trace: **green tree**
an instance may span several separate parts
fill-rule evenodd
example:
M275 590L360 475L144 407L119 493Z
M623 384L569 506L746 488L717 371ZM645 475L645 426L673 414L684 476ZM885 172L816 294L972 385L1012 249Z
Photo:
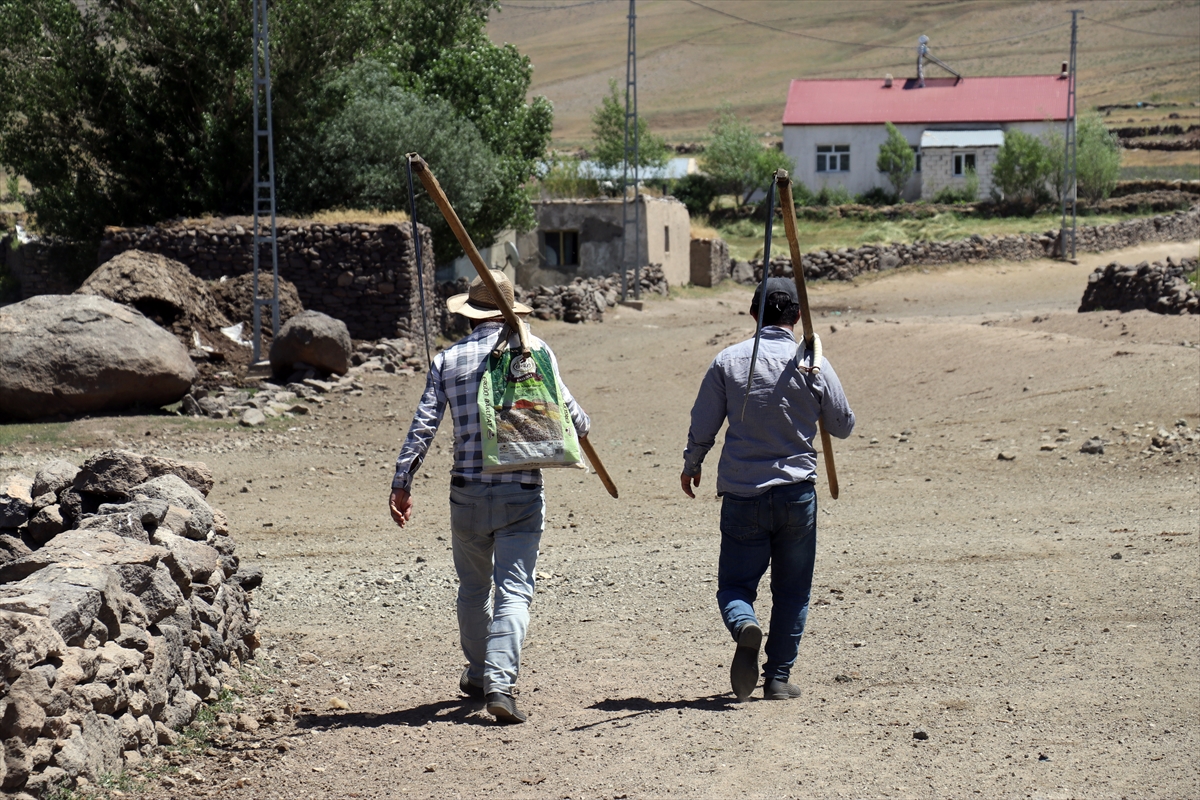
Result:
M1037 203L1047 197L1047 184L1053 169L1053 158L1046 145L1038 138L1015 129L1006 132L1004 143L999 149L993 172L993 181L1009 198L1017 198Z
M901 196L903 189L915 170L916 156L906 139L891 122L886 122L887 138L880 147L877 159L877 169L887 175L897 198Z
M105 225L134 225L209 212L246 212L251 196L250 0L101 0L77 4L69 0L0 0L0 162L33 184L28 204L45 232L94 242ZM534 217L520 185L531 176L551 134L551 110L544 98L525 103L532 67L512 46L498 47L487 40L485 26L494 0L274 0L270 11L277 171L280 210L304 212L337 204L356 206L369 204L375 182L359 181L361 197L327 189L323 195L310 175L318 148L330 148L337 131L354 128L373 142L395 127L395 109L420 98L422 122L436 108L450 130L474 129L468 150L481 140L491 156L472 158L471 164L491 163L486 176L470 183L485 186L484 199L463 222L483 241L505 226L527 227ZM356 104L356 94L328 90L342 74L367 57L386 65L386 81L411 99L402 101L390 95L386 113L371 114ZM434 137L432 127L409 126L409 147L432 153L439 145L410 135L419 129Z
M1110 196L1117 183L1120 171L1120 150L1118 138L1107 128L1099 114L1093 112L1077 117L1077 178L1079 195L1089 202L1095 203Z
M764 147L760 138L755 134L748 121L738 118L727 104L710 127L712 137L699 161L700 168L714 180L720 190L737 194L744 205L756 190L765 189L777 169L795 170L791 159L779 149Z
M616 79L609 79L609 92L592 114L592 125L593 141L591 147L591 157L600 167L611 170L622 166L625 159L625 103L618 93ZM666 165L670 152L664 138L650 132L645 118L639 115L637 122L638 142L638 154L637 161L639 167L661 167Z

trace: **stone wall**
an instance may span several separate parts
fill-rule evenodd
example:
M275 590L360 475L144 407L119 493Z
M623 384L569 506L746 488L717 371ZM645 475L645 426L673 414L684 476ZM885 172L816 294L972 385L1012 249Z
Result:
M719 238L702 238L690 240L690 280L693 285L708 287L714 286L730 276L731 265L727 242Z
M388 338L420 331L420 306L411 223L387 224L340 223L335 224L282 220L278 222L279 275L295 284L305 309L320 311L345 322L354 339ZM107 228L100 247L97 264L102 264L121 251L135 249L164 255L183 263L198 277L211 280L253 272L252 223L247 217L189 221L135 229ZM440 318L432 243L428 229L422 226L424 283L431 322ZM265 251L259 269L270 273L269 251Z
M0 763L0 789L37 795L56 785L75 786L81 778L91 782L142 760L156 745L174 743L178 730L192 721L203 701L217 699L224 676L251 657L257 645L256 618L246 594L261 582L261 570L241 567L223 515L204 500L213 483L206 465L108 450L86 461L81 468L57 459L43 466L33 478L14 474L0 485L0 736L5 751Z
M1197 269L1197 258L1184 258L1177 262L1169 257L1165 262L1142 262L1136 265L1124 265L1114 262L1094 270L1089 276L1079 311L1108 310L1130 311L1144 309L1163 314L1200 314L1200 299L1186 278Z
M63 265L68 262L71 256L69 248L43 241L33 241L14 247L15 237L11 234L0 238L0 271L7 271L20 285L22 299L45 294L71 294L78 285L65 276Z
M803 266L806 279L827 279L849 280L860 274L911 265L935 265L951 263L971 263L988 259L1024 260L1059 257L1058 230L1052 230L1041 234L1021 234L984 236L977 234L967 239L942 242L917 242L910 244L868 245L854 249L822 250L803 254ZM1191 210L1097 226L1079 226L1077 233L1077 252L1098 252L1134 246L1145 242L1166 241L1184 241L1200 238L1200 206L1194 206ZM763 264L759 261L741 262L733 270L734 279L745 282L761 280ZM789 256L771 258L771 275L792 276L792 265Z

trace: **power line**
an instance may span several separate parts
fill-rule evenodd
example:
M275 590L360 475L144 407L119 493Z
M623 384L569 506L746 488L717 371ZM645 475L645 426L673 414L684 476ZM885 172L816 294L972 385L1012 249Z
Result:
M1084 21L1098 24L1133 33L1176 38L1185 38L1194 39L1196 35L1188 34L1175 34L1140 30L1129 28L1123 26L1108 22L1091 18L1083 17Z
M579 2L571 4L554 6L534 5L525 5L508 3L504 3L501 10L511 8L515 9L545 11L575 8L604 2L608 2L611 0L587 0L584 2Z
M684 0L689 3L703 9L738 21L742 23L752 25L769 30L801 38L854 47L883 49L912 50L910 46L902 46L860 43L837 40L789 30L735 15L703 4L695 0Z
M793 36L847 46L880 49L912 50L911 46L862 43L864 42L850 42L793 31L746 18L705 5L695 0L684 0L684 1L714 13L754 26ZM1071 23L1064 22L1036 30L989 40L959 44L938 44L939 50L980 46L1000 42L1026 38L1067 26Z

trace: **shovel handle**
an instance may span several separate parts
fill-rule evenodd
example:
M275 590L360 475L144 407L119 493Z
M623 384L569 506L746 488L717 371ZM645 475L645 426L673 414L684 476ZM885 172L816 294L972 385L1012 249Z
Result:
M614 498L618 498L618 490L599 458L595 450L586 436L581 436L579 441L593 468L596 472L609 494Z

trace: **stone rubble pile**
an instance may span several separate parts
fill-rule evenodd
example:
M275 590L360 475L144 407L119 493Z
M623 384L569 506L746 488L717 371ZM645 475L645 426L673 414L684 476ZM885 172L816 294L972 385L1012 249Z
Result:
M214 419L235 419L244 427L258 427L275 417L290 419L307 415L326 402L325 395L344 393L360 396L364 388L359 379L368 373L379 372L408 376L423 371L426 365L424 353L419 344L404 338L359 342L350 359L351 366L344 376L333 376L303 364L281 383L264 381L248 387L219 386L213 389L196 388L182 400L181 413L190 416L202 416Z
M213 481L206 465L110 449L77 466L57 459L46 464L32 478L15 474L0 484L0 733L5 755L0 761L0 790L38 795L61 785L69 788L138 763L157 745L175 743L178 730L192 721L204 700L218 697L223 680L254 655L257 615L250 607L248 593L262 582L261 570L241 567L224 515L205 501Z
M560 320L571 323L602 321L604 312L607 308L616 306L620 299L621 291L621 277L619 272L602 278L577 278L570 284L551 286L541 286L528 289L516 286L516 299L534 308L531 317L542 320ZM655 293L666 296L670 290L661 264L651 264L640 269L640 285L642 293ZM626 272L627 297L632 298L634 293L634 272L630 270Z
M967 239L941 242L915 242L911 244L867 245L855 249L823 250L803 254L804 278L850 280L861 273L886 270L909 265L934 265L996 259L1021 260L1057 257L1059 253L1058 230L1040 234L984 235L976 234ZM1186 241L1200 236L1200 204L1186 211L1096 226L1080 226L1077 231L1077 252L1096 252L1133 246L1146 241ZM763 263L758 259L750 262L738 262L732 269L733 280L745 283L761 281ZM789 256L772 256L770 269L773 276L792 277L792 264Z
M1143 309L1162 314L1200 314L1200 300L1195 289L1189 284L1186 276L1195 272L1197 265L1197 258L1184 258L1177 262L1169 256L1165 262L1142 262L1136 265L1123 265L1116 262L1095 269L1089 276L1079 311L1112 310L1127 311Z

